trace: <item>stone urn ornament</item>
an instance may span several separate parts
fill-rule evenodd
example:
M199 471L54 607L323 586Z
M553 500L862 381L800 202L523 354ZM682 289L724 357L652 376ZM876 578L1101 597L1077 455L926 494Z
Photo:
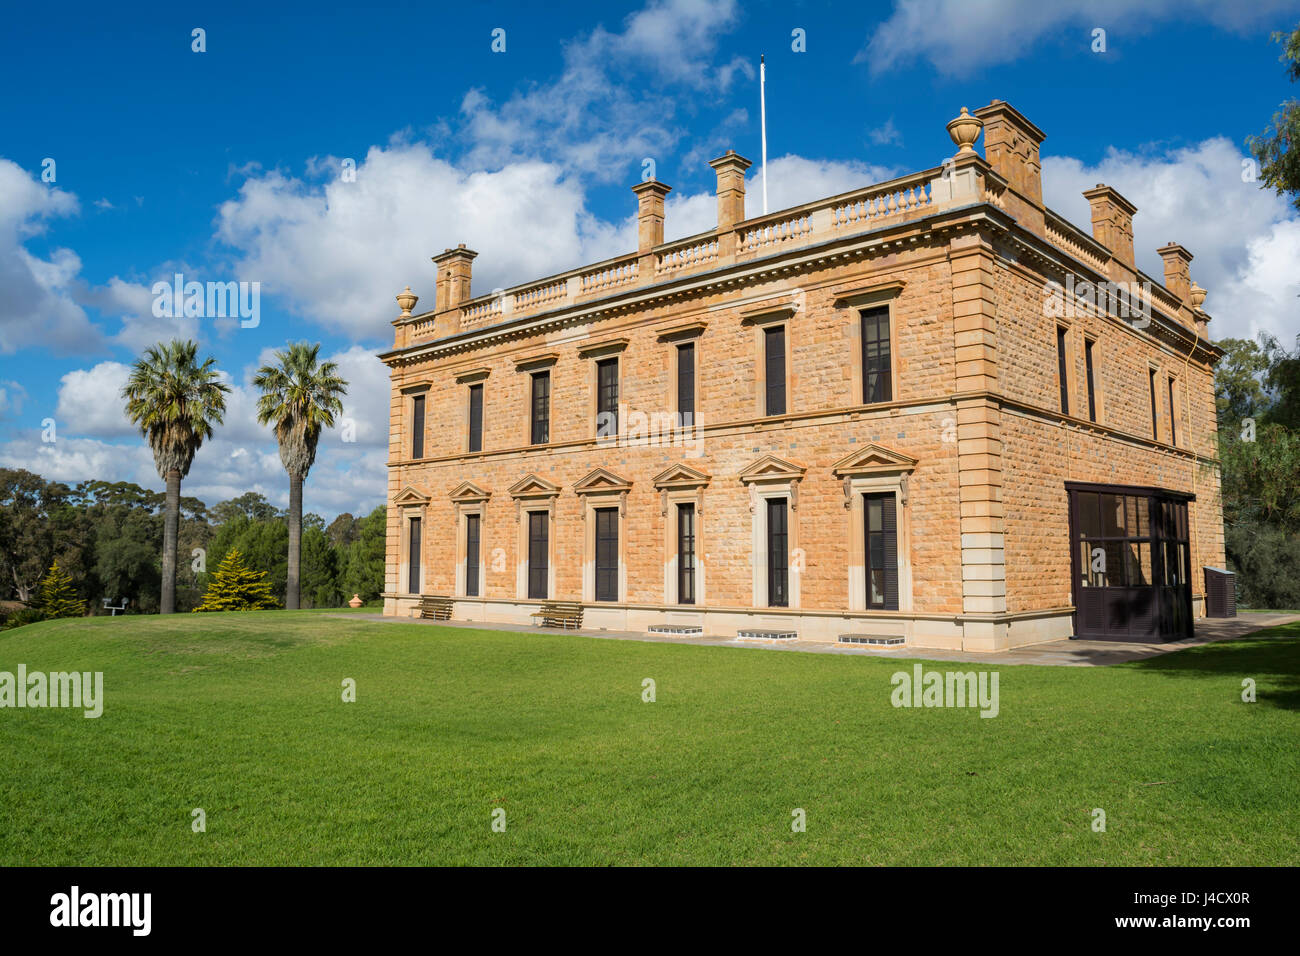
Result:
M412 293L409 284L402 293L400 293L395 297L402 311L402 316L408 316L418 301L418 296Z
M1200 287L1194 282L1192 282L1189 293L1192 308L1199 311L1207 295L1207 290Z
M363 603L358 594L354 593L353 598L348 603L351 608L357 608L361 607Z
M984 124L982 120L978 117L970 115L966 107L962 107L960 115L948 123L946 127L953 142L959 147L958 154L974 152L973 145L978 138Z

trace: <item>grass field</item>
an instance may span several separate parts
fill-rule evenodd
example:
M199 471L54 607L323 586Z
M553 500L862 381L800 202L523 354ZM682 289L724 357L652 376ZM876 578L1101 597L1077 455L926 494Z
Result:
M318 612L108 618L42 623L0 634L0 671L103 671L106 703L99 720L72 710L0 709L0 864L919 864L1296 865L1300 789L1300 625L1111 668L1000 667L1000 716L984 720L972 709L895 709L889 677L912 661L593 639L556 633L507 633L332 618ZM1258 703L1240 700L1245 677L1257 681ZM343 679L356 680L357 702L341 701ZM191 830L193 808L206 811L206 833ZM642 702L642 680L656 681L656 702ZM806 811L806 832L791 832L794 809ZM1106 811L1106 832L1091 829L1095 807ZM491 830L495 808L505 809L506 832ZM975 670L981 665L932 663L937 670Z

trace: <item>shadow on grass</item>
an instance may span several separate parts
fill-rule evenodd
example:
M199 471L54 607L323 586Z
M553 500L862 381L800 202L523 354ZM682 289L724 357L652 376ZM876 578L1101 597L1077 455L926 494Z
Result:
M1216 642L1126 663L1124 667L1176 677L1220 677L1233 679L1239 687L1246 677L1255 680L1258 703L1290 710L1300 710L1300 622L1293 622L1243 637Z

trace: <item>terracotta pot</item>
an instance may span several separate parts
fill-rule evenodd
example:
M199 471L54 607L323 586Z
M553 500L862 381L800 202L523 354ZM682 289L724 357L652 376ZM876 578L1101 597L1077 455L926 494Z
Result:
M354 594L354 597L348 602L349 606L353 608L357 608L361 607L363 603L358 594Z

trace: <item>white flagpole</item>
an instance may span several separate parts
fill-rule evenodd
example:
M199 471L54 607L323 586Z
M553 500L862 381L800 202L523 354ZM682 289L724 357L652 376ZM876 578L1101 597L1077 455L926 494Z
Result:
M765 104L765 57L760 55L760 98L761 120L761 144L763 212L765 216L768 212L767 173L766 109Z

